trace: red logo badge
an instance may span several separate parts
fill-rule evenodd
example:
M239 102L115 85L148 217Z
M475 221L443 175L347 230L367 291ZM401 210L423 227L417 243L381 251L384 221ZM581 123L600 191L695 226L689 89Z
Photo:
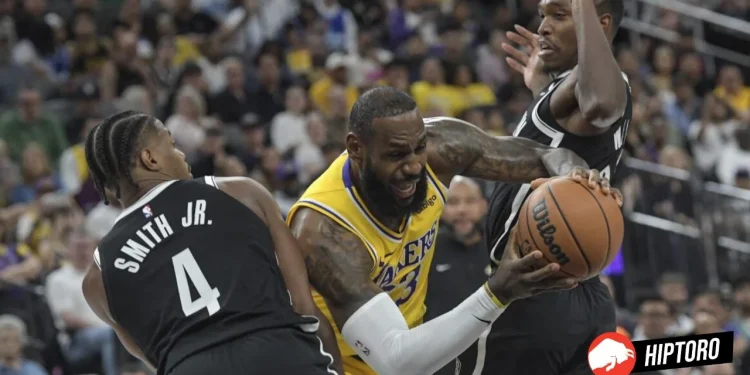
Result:
M631 341L624 335L614 332L608 332L599 336L591 343L588 353L588 362L592 371L596 375L629 375L632 371L636 363L635 354L635 349Z

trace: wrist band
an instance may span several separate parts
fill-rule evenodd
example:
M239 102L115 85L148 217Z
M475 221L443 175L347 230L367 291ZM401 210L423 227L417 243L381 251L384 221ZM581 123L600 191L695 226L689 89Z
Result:
M486 282L483 286L484 289L494 304L498 307L502 309L506 307L506 305L501 302L490 289L488 283Z

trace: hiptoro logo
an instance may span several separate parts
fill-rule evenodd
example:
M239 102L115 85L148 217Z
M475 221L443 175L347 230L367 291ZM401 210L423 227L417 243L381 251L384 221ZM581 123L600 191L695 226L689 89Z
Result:
M548 248L550 253L554 255L558 263L562 266L570 262L570 260L559 245L555 243L554 235L556 231L556 227L549 221L549 216L546 203L546 199L541 199L533 208L533 217L536 223L537 229L543 239L545 244Z

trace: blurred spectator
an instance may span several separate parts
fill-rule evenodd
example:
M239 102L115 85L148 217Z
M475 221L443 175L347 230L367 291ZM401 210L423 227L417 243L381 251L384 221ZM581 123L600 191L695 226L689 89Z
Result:
M75 90L72 96L71 101L73 105L73 112L71 118L65 125L66 138L69 144L75 144L84 140L87 133L83 132L86 122L89 117L102 117L99 113L102 109L99 101L100 97L99 87L95 80L87 80L82 82Z
M657 295L644 298L640 305L638 316L638 323L633 333L632 340L644 340L664 338L668 336L668 328L673 322L672 318L673 314L669 303Z
M116 358L115 335L114 331L96 315L86 302L81 286L87 270L92 263L96 242L81 229L76 229L69 235L65 261L62 266L47 277L46 284L47 299L54 316L58 323L59 327L70 335L70 341L68 345L63 347L66 358L74 365L89 360L94 356L101 356L104 375L118 375Z
M12 19L8 17L4 18L0 15L0 107L9 105L15 103L19 92L25 84L33 82L33 72L26 66L16 61L13 57L13 48L17 40Z
M446 204L441 220L441 229L437 236L436 248L441 250L435 252L429 276L428 293L425 301L426 309L425 322L450 311L459 304L485 282L490 273L481 222L487 210L487 203L478 184L470 179L458 176L451 181ZM455 364L451 362L435 374L453 374Z
M689 316L689 296L687 280L685 276L679 273L670 272L662 275L659 281L657 288L659 294L670 306L673 316L674 323L669 327L669 333L676 336L685 335L692 331L694 327L693 323Z
M729 146L735 143L734 137L734 133L739 125L733 115L734 112L728 104L723 100L712 94L705 96L703 104L702 113L700 117L692 123L689 132L689 137L691 141L696 164L700 171L707 177L715 176L717 164L725 149Z
M478 81L476 73L469 64L465 64L461 63L454 66L450 73L448 80L449 84L453 86L454 94L455 95L453 107L455 113L459 114L470 108L480 106L491 106L496 104L496 99L494 94L490 87L483 83Z
M359 94L356 87L349 85L349 77L348 79L350 61L348 56L340 53L332 53L326 60L325 67L327 71L327 75L317 81L311 86L309 94L311 100L315 107L321 111L325 116L331 116L334 110L330 101L331 91L336 88L343 89L346 102L346 107L347 111L351 110Z
M256 112L264 123L269 123L273 118L277 114L284 110L284 93L289 84L282 78L279 58L271 53L264 53L259 56L257 60L257 76L259 85L254 93L251 102L255 104Z
M103 200L98 202L88 213L85 220L85 231L97 241L101 240L111 229L114 225L117 219L122 212L119 202L115 196L108 193L107 198L108 204L105 204Z
M673 88L672 79L675 67L675 60L674 51L669 45L661 45L655 50L653 60L654 71L649 80L649 83L654 90L659 93L671 92Z
M20 173L18 168L10 158L8 147L4 139L0 138L0 207L7 206L8 194L10 191L20 180Z
M315 7L326 23L326 43L329 49L333 51L344 51L350 54L354 54L358 53L357 44L357 35L358 27L352 14L348 9L341 7L338 0L314 0Z
M28 143L23 152L21 172L22 178L22 183L16 185L10 193L9 200L11 204L22 203L29 203L45 193L54 192L63 188L58 174L54 170L41 146L35 143Z
M78 141L75 144L64 151L60 159L59 172L59 177L62 190L70 194L75 194L79 192L84 184L90 177L85 154L85 136L103 119L93 116L86 119Z
M25 359L22 352L23 348L27 341L26 326L22 320L12 315L0 315L0 372L4 375L47 375L47 372L38 363Z
M54 51L54 44L55 40L52 28L46 21L44 17L48 10L46 0L25 0L21 2L22 6L22 10L15 18L16 32L19 41L27 40L33 46L34 54L42 58L51 55Z
M724 292L714 289L709 289L697 294L693 301L693 319L695 320L698 315L702 313L706 313L716 320L715 329L722 331L730 331L734 333L735 337L733 351L735 358L739 358L744 353L748 346L748 337L742 334L741 328L741 324L732 313L732 302L731 297L727 296ZM696 329L702 328L696 321Z
M111 60L104 64L101 71L100 80L101 97L105 102L113 100L123 94L128 87L132 85L149 85L149 69L137 55L137 34L131 31L124 31L116 36Z
M240 59L236 58L228 58L223 63L227 86L211 100L211 110L226 124L237 124L243 115L254 110L256 103L252 102L253 97L251 92L245 88L246 79L244 68Z
M104 39L99 36L94 13L90 10L84 9L77 9L71 21L72 28L73 32L72 39L69 44L71 49L72 63L71 72L74 76L78 75L91 76L98 76L102 68L109 58L110 49L108 44Z
M727 144L725 146L718 161L717 168L717 175L720 182L734 186L736 176L739 171L747 169L750 164L750 126L743 126L735 129L735 136L736 142Z
M206 116L206 103L202 95L194 88L186 85L181 88L177 94L174 114L166 121L165 126L169 129L179 148L187 154L191 154L198 150L205 139L205 130L208 126L210 121Z
M420 79L411 85L411 92L421 113L426 116L455 115L456 111L454 93L446 83L444 67L439 59L434 57L426 59L422 64L420 71Z
M405 92L409 92L409 67L406 60L399 58L394 58L384 66L382 81L378 82L382 85L394 87Z
M719 74L717 87L714 91L718 97L726 100L738 113L743 114L750 110L750 87L746 86L743 78L742 73L737 66L729 65L722 68Z
M303 88L298 86L292 86L286 90L285 106L286 110L276 115L271 123L270 134L272 144L280 153L284 154L289 150L310 141L307 135L305 112L307 108L307 101L306 94Z
M489 86L492 91L495 92L509 81L509 73L505 60L506 55L502 48L502 43L506 41L503 29L496 29L491 32L489 42L478 49L478 56L476 69L480 80Z
M36 89L30 88L24 88L19 92L18 107L17 111L10 111L0 115L0 137L6 141L12 161L19 162L22 158L22 154L29 143L34 142L38 144L51 162L55 163L68 145L62 128L53 116L43 112L40 93ZM44 1L42 0L30 0L34 1Z
M136 85L132 85L127 88L116 102L117 111L135 111L150 115L154 115L154 107L151 93L144 86Z
M323 149L328 139L328 133L325 121L320 114L316 112L311 112L306 118L306 127L305 131L306 137L294 150L294 163L297 168L299 182L304 186L309 185L318 174L324 171L329 164L324 157Z

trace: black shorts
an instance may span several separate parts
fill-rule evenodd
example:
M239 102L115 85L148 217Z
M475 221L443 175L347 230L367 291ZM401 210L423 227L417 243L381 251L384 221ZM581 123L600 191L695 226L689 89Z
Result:
M316 334L304 332L296 328L282 328L255 332L200 352L185 359L168 371L168 375L208 375L212 374L231 375L331 375L336 373L332 370L328 371L333 358L323 354L322 345Z
M469 375L520 374L547 375L571 375L592 374L588 364L587 357L589 346L600 333L616 331L615 306L605 285L598 278L586 282L571 291L544 294L531 298L513 302L491 327L489 331L484 333L477 342L459 356L456 362L457 369L456 374Z

